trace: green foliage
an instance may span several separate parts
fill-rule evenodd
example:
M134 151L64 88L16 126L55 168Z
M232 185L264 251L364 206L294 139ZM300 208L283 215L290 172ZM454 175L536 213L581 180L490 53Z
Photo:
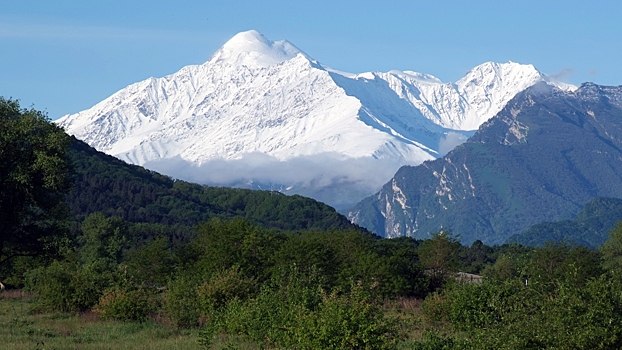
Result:
M165 286L174 271L175 259L171 245L166 237L159 237L141 247L134 247L125 251L124 256L125 256L124 263L127 267L127 271L129 275L136 283L155 286Z
M446 350L465 349L464 345L461 343L465 343L459 339L455 339L454 337L442 334L437 331L425 331L423 334L422 339L414 343L412 347L413 350Z
M168 283L167 291L164 296L164 309L171 321L173 325L179 328L192 328L199 325L201 316L201 308L196 291L198 284L197 278L188 274L181 274Z
M115 265L121 262L123 250L128 242L127 233L128 227L127 222L120 218L107 218L101 213L93 213L87 217L81 225L81 229L83 233L79 240L82 246L79 252L83 263L87 264L91 264L100 262Z
M325 278L326 282L325 288L338 288L345 291L349 289L352 279L359 280L374 287L377 293L384 296L407 295L413 295L422 292L421 288L427 281L419 264L414 241L404 240L401 245L380 241L375 237L368 235L362 235L356 231L345 231L311 232L289 235L276 252L274 258L276 268L282 268L294 263L302 269L317 268Z
M58 238L64 235L67 215L64 197L70 187L69 168L65 154L69 141L68 136L57 126L49 122L44 113L31 109L21 109L17 101L0 98L0 266L16 256L34 256L53 252L59 243Z
M123 288L116 286L104 291L98 303L93 310L103 319L113 319L123 321L145 321L150 314L156 311L158 307L156 297L154 290L142 287L136 288Z
M571 246L562 242L560 243L548 243L543 247L536 247L529 262L525 267L525 276L530 284L535 285L542 290L550 290L555 288L557 284L561 281L581 287L592 277L599 276L603 271L600 265L600 254L595 250L582 246Z
M397 320L386 318L381 310L371 299L368 290L363 289L362 284L352 286L348 295L340 295L334 292L330 294L322 293L322 302L316 312L311 314L310 320L300 332L307 345L302 348L317 349L393 349L400 338L397 328Z
M204 281L197 289L198 302L202 310L203 314L207 317L210 313L223 308L229 302L237 299L241 300L245 299L254 292L257 286L254 280L243 275L237 265L229 269L214 273L209 280Z
M458 271L459 266L458 251L461 246L457 238L452 236L451 232L444 231L440 231L432 235L432 239L424 241L419 248L418 252L422 266L430 278L431 289L435 290L440 287Z
M622 219L622 199L597 197L587 203L574 219L555 222L546 222L534 225L524 232L510 237L506 242L517 242L524 245L535 246L542 246L547 242L565 241L588 246L592 248L596 248L600 246L607 240L609 231L615 227L616 223Z
M490 279L486 279L482 284L458 283L446 287L442 293L429 296L424 303L424 312L430 325L450 324L454 335L435 335L418 343L424 349L431 344L439 344L439 349L450 345L457 349L515 349L538 348L573 349L618 349L622 344L622 318L620 314L622 307L622 285L617 277L601 274L598 252L585 247L559 244L538 248L521 264L521 276Z
M73 251L67 251L63 261L54 261L48 266L35 269L28 272L26 276L26 288L36 292L40 298L40 305L46 309L64 311L82 311L89 310L97 304L105 291L121 283L131 286L126 274L121 267L123 251L128 241L127 237L128 225L124 220L117 218L106 218L100 213L96 213L87 217L82 224L83 236L79 237L80 246Z
M214 335L224 331L231 334L239 334L257 343L261 346L304 349L340 349L349 348L372 349L385 349L394 348L398 339L397 328L395 322L385 318L381 310L370 297L370 292L360 284L353 285L348 294L326 293L322 288L322 282L317 270L303 271L294 266L273 279L271 284L264 286L257 297L244 301L233 299L202 335L203 345L210 345Z
M293 266L288 269L283 269L271 279L270 283L265 283L256 297L244 301L237 299L230 302L220 314L212 318L212 324L207 325L210 332L206 332L203 337L206 344L210 342L213 336L219 332L241 335L257 343L261 346L273 346L290 347L298 341L300 327L309 310L314 310L321 303L321 297L318 289L322 282L321 277L316 270L302 272L297 267Z
M202 273L208 275L216 271L226 270L237 264L242 273L248 276L264 277L264 270L271 265L270 258L281 239L279 235L274 234L241 219L236 219L225 221L214 219L197 227L197 237L191 244L191 248L200 255L197 262L192 264L197 268L201 269Z
M506 255L502 255L496 260L494 264L486 267L483 271L483 277L494 280L501 281L507 280L519 276L520 272L519 267L516 261L510 257Z
M138 166L127 164L115 158L99 152L80 141L73 139L68 155L75 170L76 180L67 199L73 216L80 222L91 213L100 212L107 217L120 217L129 222L166 225L174 228L171 241L188 241L192 231L190 227L217 217L224 220L239 217L264 227L286 230L309 229L325 230L330 229L358 228L332 208L317 201L299 196L288 196L272 191L261 191L203 186L169 178Z
M602 254L603 262L603 268L608 271L615 274L620 274L622 270L622 222L619 222L615 228L610 231L609 238L603 245L600 250Z
M104 290L114 283L119 277L113 272L100 269L100 266L92 265L81 265L67 261L61 262L55 261L46 267L42 267L29 271L26 277L26 288L37 293L39 299L39 304L43 309L72 312L89 310L98 302Z
M459 251L459 257L461 265L461 271L469 273L478 274L482 272L483 268L494 260L493 256L495 248L484 245L482 241L477 240L469 247L463 247Z

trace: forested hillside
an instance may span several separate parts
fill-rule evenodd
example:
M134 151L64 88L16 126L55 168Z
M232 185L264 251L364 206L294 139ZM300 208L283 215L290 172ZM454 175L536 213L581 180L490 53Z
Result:
M587 203L574 219L555 222L545 222L537 224L531 227L526 231L520 234L514 235L507 239L507 243L518 243L530 246L542 246L547 242L553 242L564 241L571 243L585 245L594 248L598 248L607 240L609 233L615 226L617 222L622 221L622 199L616 198L604 198L600 197L594 199Z
M380 192L360 203L347 214L355 222L382 236L391 237L402 235L424 238L441 229L449 229L459 234L466 244L479 239L488 244L501 244L509 237L543 221L569 220L588 202L597 196L622 198L622 87L609 87L586 83L574 92L565 92L544 84L538 84L519 94L505 106L501 112L482 125L473 137L447 154L444 158L426 162L416 167L402 167Z
M73 218L79 223L90 213L101 212L107 216L115 216L131 222L184 226L191 226L215 217L223 219L240 217L269 228L292 230L299 229L330 229L357 228L343 216L339 214L332 208L318 201L300 196L287 196L275 191L254 191L242 189L203 186L170 178L138 166L128 164L118 159L100 152L74 138L69 151L69 158L75 173L73 187L67 198Z

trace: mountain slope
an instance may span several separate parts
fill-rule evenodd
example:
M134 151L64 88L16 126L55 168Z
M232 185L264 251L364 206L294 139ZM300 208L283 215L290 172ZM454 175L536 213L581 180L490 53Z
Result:
M601 246L609 237L610 231L615 227L617 222L622 220L622 199L618 198L604 198L598 197L587 203L574 219L555 222L544 222L533 226L524 232L509 237L506 243L511 243L516 242L524 245L537 246L543 246L546 242L559 241L566 241L584 245L594 248Z
M99 150L124 160L180 178L205 183L225 185L265 185L295 192L319 195L328 186L327 194L338 187L344 192L332 198L321 198L333 204L353 202L378 189L402 165L414 165L440 156L471 135L480 124L494 115L517 93L537 82L550 80L530 65L486 63L475 68L455 84L445 84L433 76L409 71L401 72L350 74L337 71L322 65L287 41L272 42L256 31L238 33L202 65L190 66L163 78L151 78L125 88L88 110L59 119L58 123L73 135ZM313 166L300 169L301 163Z
M76 139L69 149L69 158L75 173L75 182L67 198L72 216L79 223L88 215L95 212L102 212L107 215L121 217L129 222L154 223L170 225L192 226L215 217L225 219L240 217L269 228L293 230L302 229L314 229L323 230L349 228L356 228L343 216L337 213L333 208L309 198L298 196L287 196L277 192L261 191L203 186L171 178L122 161L98 151Z
M349 212L350 219L378 234L389 237L407 235L420 238L440 229L451 229L467 243L479 239L488 244L503 243L510 235L522 232L535 223L572 218L590 199L599 196L622 198L622 87L605 87L587 83L574 92L568 92L540 83L517 95L499 114L482 125L475 135L441 159L426 162L416 167L404 167L375 195L364 200Z

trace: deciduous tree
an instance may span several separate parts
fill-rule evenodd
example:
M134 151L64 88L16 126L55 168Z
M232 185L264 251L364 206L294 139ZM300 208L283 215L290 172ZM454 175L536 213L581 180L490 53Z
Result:
M70 188L69 166L66 157L66 151L71 139L63 130L50 122L44 113L33 109L22 109L16 100L7 100L0 97L0 266L17 256L35 256L48 252L64 231L64 221L68 215L64 201L64 195Z

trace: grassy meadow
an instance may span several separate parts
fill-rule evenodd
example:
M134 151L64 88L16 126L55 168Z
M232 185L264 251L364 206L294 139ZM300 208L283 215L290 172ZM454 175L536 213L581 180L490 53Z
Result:
M91 312L77 314L54 312L37 312L34 295L17 290L0 292L0 338L5 349L119 349L195 349L199 347L197 330L188 330L178 331L164 324L160 324L152 320L145 322L124 322L98 319L97 315Z

